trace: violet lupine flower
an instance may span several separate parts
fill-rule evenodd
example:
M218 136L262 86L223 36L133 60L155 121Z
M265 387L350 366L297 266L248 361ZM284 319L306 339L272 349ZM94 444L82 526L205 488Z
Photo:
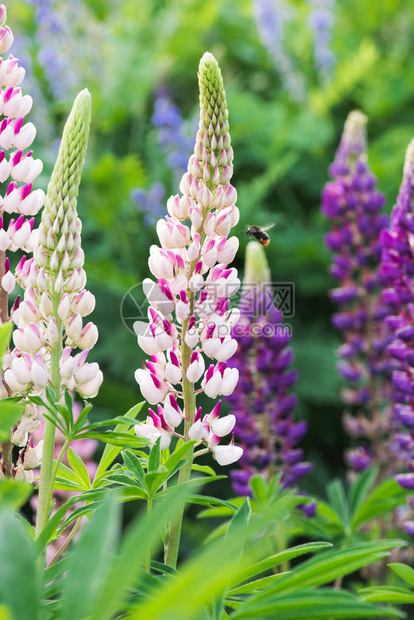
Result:
M249 480L255 474L260 473L267 481L277 474L281 474L281 482L286 487L294 486L300 478L310 472L312 465L303 461L303 450L297 447L307 430L306 421L295 422L293 413L297 403L297 396L290 392L297 379L296 371L290 368L294 354L290 346L291 336L289 327L283 324L283 314L274 306L270 272L263 248L254 240L247 245L245 278L243 284L241 319L233 329L233 336L239 343L238 350L231 360L230 365L239 371L240 377L237 390L227 397L237 421L235 427L235 438L242 445L244 452L240 461L241 469L230 472L234 491L239 495L250 495Z
M285 48L285 24L290 20L290 13L292 6L287 4L285 0L253 0L254 15L260 39L263 45L267 50L273 61L275 68L279 74L283 85L293 98L300 102L305 101L305 86L303 77L297 70L291 57Z
M13 334L15 348L7 357L5 365L5 380L14 394L40 394L49 384L59 393L65 388L70 392L75 391L85 397L92 397L97 394L103 378L97 363L90 363L86 361L90 349L95 345L98 335L97 327L90 321L83 326L83 319L93 311L95 304L95 297L85 289L86 275L83 269L84 254L80 246L81 223L77 215L76 200L88 140L91 104L89 92L85 90L78 95L66 124L58 156L49 186L33 259L21 259L16 272L25 291L24 299L11 316L18 327ZM80 348L81 352L72 357L72 350Z
M389 228L383 230L380 237L383 248L381 267L381 272L386 284L383 294L383 301L391 308L386 321L393 335L393 339L388 346L387 350L392 359L396 361L396 367L392 374L394 418L402 430L394 435L395 452L403 461L409 472L396 475L397 482L404 488L414 490L414 383L413 379L414 361L414 292L413 284L414 264L413 242L414 236L413 195L414 171L414 140L408 147L405 159L403 178L396 204L393 209Z
M143 214L143 221L148 226L154 225L158 219L163 217L166 213L166 209L164 204L165 192L165 186L161 183L156 182L147 190L140 188L133 189L131 193L131 198Z
M71 30L73 19L68 19L63 13L62 8L56 0L26 0L35 6L36 33L36 40L39 46L38 61L44 69L52 92L56 100L63 101L68 99L78 83L79 78L74 64L72 51L75 47L72 40L73 36ZM76 10L80 5L79 0L71 0L70 5L72 16L76 15Z
M231 336L231 328L238 320L239 312L228 309L230 296L236 293L240 285L236 269L226 267L233 260L239 245L237 237L229 237L231 229L239 221L239 212L235 204L237 193L231 184L233 152L230 142L227 105L221 73L215 58L208 52L201 59L198 73L200 90L200 122L194 152L188 163L188 172L183 175L180 186L182 195L171 196L167 203L168 215L157 222L157 233L162 247L152 246L150 250L149 267L157 281L144 280L143 287L150 305L148 313L149 324L137 321L134 325L139 345L149 357L144 368L136 370L135 376L143 396L155 409L150 409L146 423L136 424L136 434L153 442L161 437L161 448L166 450L185 416L184 437L192 439L211 451L220 465L227 465L239 459L243 450L232 443L223 446L220 440L231 432L236 419L231 415L220 418L220 400L206 416L196 405L196 394L201 391L214 401L218 396L231 394L237 385L238 371L225 363L236 351L237 343ZM206 368L205 356L214 360Z
M313 34L313 46L315 63L319 74L324 81L329 77L335 62L335 56L331 49L332 31L335 20L333 11L336 0L309 0L310 10L308 22Z
M158 130L158 140L162 150L166 156L167 164L173 171L178 180L186 170L189 157L192 150L192 141L186 134L186 127L178 108L161 88L154 103L154 112L152 118L152 122Z
M333 316L333 325L343 333L344 343L338 351L338 371L350 386L341 393L347 409L344 419L345 430L353 437L365 438L369 443L347 452L347 462L353 470L361 471L372 464L379 465L381 477L388 471L391 463L389 437L391 429L391 414L389 404L389 381L390 365L385 349L390 335L384 320L388 310L381 300L381 289L383 282L379 269L381 254L380 231L388 222L388 217L382 212L384 197L376 188L376 181L368 166L366 148L366 118L360 111L354 111L348 116L340 144L329 172L333 180L327 183L322 194L322 213L332 221L332 228L325 238L326 245L334 254L330 272L338 281L339 286L331 291L330 297L339 307L340 311Z

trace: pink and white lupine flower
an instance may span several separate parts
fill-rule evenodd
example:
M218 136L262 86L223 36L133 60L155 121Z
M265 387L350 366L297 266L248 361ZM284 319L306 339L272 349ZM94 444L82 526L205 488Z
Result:
M14 252L18 250L32 253L36 237L33 227L34 221L33 217L37 214L43 205L44 193L41 189L32 189L33 182L43 170L42 160L33 158L33 150L25 152L32 143L36 135L36 129L32 122L25 122L25 118L32 108L32 98L28 95L23 95L21 85L25 76L25 70L20 66L17 58L10 54L7 58L0 56L0 182L7 185L4 194L0 198L0 285L6 294L10 294L14 290L15 280L4 253L8 251ZM0 54L6 53L13 43L13 35L11 29L5 25L7 13L3 3L0 7ZM0 300L2 321L7 320L8 312L7 305L7 295L3 294Z
M60 390L64 388L88 398L96 395L102 382L103 376L98 364L86 362L89 351L95 344L98 336L97 326L84 320L95 308L95 297L85 289L86 275L83 268L84 254L81 248L81 223L76 212L76 196L85 154L89 130L90 108L90 94L84 90L78 97L66 125L56 165L49 186L33 259L23 257L16 270L17 280L25 290L23 301L13 311L12 316L17 328L13 334L14 349L7 357L5 368L5 381L15 394L42 394L47 384ZM74 349L80 349L79 353L73 354Z
M160 438L162 449L168 448L172 437L179 434L176 429L185 421L184 437L195 440L211 451L220 464L227 465L239 459L243 450L233 445L219 445L220 440L231 433L235 422L234 416L218 417L219 407L201 421L201 411L196 413L196 394L202 391L210 398L231 394L237 386L238 371L226 367L226 361L236 352L237 344L231 335L231 329L239 317L239 312L229 308L229 298L238 291L240 284L236 269L228 268L238 249L238 239L229 235L240 219L236 204L237 192L231 184L233 152L230 143L227 106L220 70L213 56L206 52L200 63L199 74L201 114L194 152L180 184L181 195L171 196L167 203L168 215L156 224L160 246L152 246L150 250L149 267L156 281L146 278L142 287L149 303L148 323L137 321L134 325L139 345L150 357L143 368L137 370L135 376L144 397L151 405L158 405L157 413L151 410L146 422L135 426L136 434L153 442ZM206 368L205 356L213 360Z

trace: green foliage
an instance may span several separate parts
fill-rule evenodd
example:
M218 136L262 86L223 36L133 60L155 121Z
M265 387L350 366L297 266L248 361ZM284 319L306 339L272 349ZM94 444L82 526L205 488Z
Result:
M328 501L317 500L317 513L315 518L308 520L301 519L300 528L315 536L322 536L330 540L341 540L348 541L366 537L366 526L374 523L378 517L387 518L395 509L404 504L407 493L393 478L376 485L377 470L373 468L360 473L350 488L347 493L342 482L338 480L332 481L327 488Z

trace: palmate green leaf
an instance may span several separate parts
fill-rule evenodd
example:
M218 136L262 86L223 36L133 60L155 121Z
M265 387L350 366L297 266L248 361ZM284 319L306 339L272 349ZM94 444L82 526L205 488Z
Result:
M345 530L349 522L349 508L345 490L342 481L337 479L328 484L327 489L327 493L330 504L334 510L343 526Z
M81 619L89 616L97 601L107 580L118 544L121 522L120 506L109 496L108 499L94 515L84 531L80 540L72 550L68 563L68 573L63 583L62 594L62 607L61 620Z
M370 468L359 474L355 482L351 486L349 493L349 502L351 514L353 516L357 509L360 507L369 491L373 485L379 471L375 468Z
M169 496L155 505L149 523L146 515L139 516L127 530L116 558L112 563L111 570L88 620L110 620L122 607L132 586L139 578L143 574L145 559L149 553L153 555L154 550L160 543L162 533L166 527L172 513L185 503L188 493L196 490L198 483L193 481L190 485L179 485L174 488Z
M79 478L84 484L84 488L87 489L91 488L91 484L89 474L87 469L82 459L70 447L67 454L68 461L73 470Z
M100 478L107 470L122 450L122 447L114 446L110 444L106 445L98 466L95 476L93 486L96 486ZM138 415L144 404L144 401L133 406L123 417L127 418L133 421ZM131 436L135 433L133 429L128 429L128 424L120 423L115 427L114 432L117 433L125 433Z
M263 600L258 604L251 605L252 598L230 615L231 620L246 620L251 619L260 620L264 619L279 620L319 620L333 618L340 618L353 620L365 618L386 617L404 617L403 613L393 609L383 608L359 601L357 597L343 590L323 589L315 591L305 589L293 594L282 595L276 599L271 598Z
M313 543L308 543L296 546L283 551L269 557L257 563L250 567L243 573L239 577L239 581L236 583L241 583L264 572L272 569L280 565L285 562L308 553L332 547L332 544L328 542L317 542Z
M121 453L126 466L137 482L139 482L142 487L144 487L144 479L145 473L143 468L139 459L136 455L129 451L125 451Z
M278 593L286 593L304 588L321 586L353 572L387 555L391 549L404 545L404 541L396 540L376 541L354 544L337 550L323 552L315 557L306 561L294 570L280 579L275 584L251 598L258 601Z
M288 574L285 572L280 573L258 579L247 583L243 585L232 588L228 593L228 604L230 607L234 606L235 608L239 607L241 600L237 595L257 592L270 585L278 579L283 575ZM232 600L237 600L237 605L232 604Z
M0 478L0 508L4 508L6 507L18 510L26 503L33 491L33 485L10 478Z
M363 525L369 521L381 515L393 510L405 502L407 491L398 485L394 478L391 478L374 489L374 490L358 508L353 516L351 524L353 530L357 530Z
M394 586L375 586L377 587L364 588L359 591L359 594L364 601L377 602L385 602L399 604L403 604L414 603L414 593L408 589Z
M390 563L389 566L395 573L405 581L412 586L414 586L414 569L407 565L400 563Z
M158 589L156 595L146 600L142 600L130 609L129 620L171 620L176 618L182 620L193 620L197 618L212 617L205 614L205 605L211 604L220 599L228 584L229 576L236 575L247 568L250 563L259 559L263 554L266 541L258 535L266 526L267 520L259 518L247 528L243 520L245 508L242 507L241 522L236 522L226 538L221 538L205 546L193 557L180 567L180 574L173 578L165 578ZM258 537L254 544L250 545L246 544L243 558L239 562L239 552L241 547L254 537Z
M56 485L54 485L54 488L58 488L57 485L65 484L79 490L89 490L90 486L89 477L87 483L78 473L78 472L68 467L64 464L60 462L58 469L56 479Z
M33 543L21 523L12 512L3 509L0 513L0 603L8 606L12 614L13 620L38 620L40 611L40 591L38 586L40 582L36 573L36 567Z
M10 440L11 430L17 421L22 415L26 406L26 403L21 403L18 398L9 398L0 400L0 442Z

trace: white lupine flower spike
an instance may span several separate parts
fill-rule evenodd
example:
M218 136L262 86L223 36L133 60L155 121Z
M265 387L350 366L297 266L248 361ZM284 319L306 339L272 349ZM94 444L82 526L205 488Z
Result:
M173 434L204 444L203 450L211 450L219 464L229 464L240 458L242 450L232 445L219 446L220 439L232 433L235 422L233 414L219 418L220 403L204 418L196 406L196 395L202 391L210 398L215 399L221 394L228 395L237 387L237 369L226 368L226 362L236 351L237 343L231 336L231 327L238 321L238 313L229 309L229 298L238 291L240 284L236 270L228 267L238 250L238 239L229 235L239 219L239 212L235 204L237 193L231 185L233 151L230 144L227 106L221 74L216 59L208 52L201 59L199 70L200 102L200 122L194 151L180 185L181 195L171 196L167 202L168 215L157 222L156 229L160 244L150 248L149 268L155 280L148 278L143 282L143 289L149 303L148 324L138 320L134 325L139 345L150 358L143 369L138 369L134 375L143 395L151 405L158 405L158 414L151 411L147 421L136 426L137 434L154 442L160 437L162 446L168 447ZM183 436L178 433L182 420L184 424ZM214 362L206 365L206 357Z

